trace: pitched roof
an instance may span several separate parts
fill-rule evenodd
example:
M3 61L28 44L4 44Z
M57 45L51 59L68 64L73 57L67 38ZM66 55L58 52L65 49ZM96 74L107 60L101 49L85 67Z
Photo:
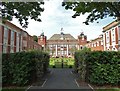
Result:
M64 41L65 40L77 40L70 34L63 34ZM49 39L47 40L61 40L61 34L55 34Z

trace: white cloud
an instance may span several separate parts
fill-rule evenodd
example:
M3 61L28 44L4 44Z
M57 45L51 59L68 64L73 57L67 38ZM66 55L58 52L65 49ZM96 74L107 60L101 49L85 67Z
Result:
M75 13L71 10L65 10L65 8L61 6L62 2L62 0L53 0L49 1L45 1L45 6L44 4L45 11L41 13L41 17L40 17L42 20L42 22L38 22L33 20L30 20L29 23L28 28L25 30L31 35L35 35L39 36L41 34L42 30L44 31L46 36L49 38L54 34L57 33L57 34L60 33L60 29L63 27L65 33L69 33L75 37L76 39L77 37L80 33L82 31L88 36L88 40L93 39L97 37L102 33L102 27L106 25L107 24L109 24L112 20L108 18L109 19L102 20L99 24L95 23L89 25L89 26L82 23L85 21L87 14L85 15L81 15L81 16L76 18L72 18L72 15ZM18 22L14 18L13 23L16 24L18 26L20 26Z

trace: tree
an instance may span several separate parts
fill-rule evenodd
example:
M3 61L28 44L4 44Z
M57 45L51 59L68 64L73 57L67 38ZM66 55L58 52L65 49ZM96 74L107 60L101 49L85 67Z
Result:
M117 20L120 20L120 2L98 2L100 3L96 2L81 2L78 0L75 1L77 2L62 2L62 6L64 6L66 10L70 9L76 12L75 13L72 17L75 18L78 16L80 16L82 14L84 15L86 13L90 14L88 15L85 22L83 22L87 25L89 25L90 21L92 23L97 20L99 19L103 19L107 17L111 17L116 18L117 16Z
M37 42L38 42L38 37L35 35L33 35L33 40Z
M42 7L40 6L44 4L44 2L36 1L38 2L2 2L0 3L1 11L0 16L1 16L3 21L6 20L7 20L11 21L13 18L13 17L17 18L20 23L22 27L27 28L28 24L28 19L34 19L35 21L39 21L40 23L41 19L38 17L41 16L41 12L45 11L44 10L44 8L40 8Z

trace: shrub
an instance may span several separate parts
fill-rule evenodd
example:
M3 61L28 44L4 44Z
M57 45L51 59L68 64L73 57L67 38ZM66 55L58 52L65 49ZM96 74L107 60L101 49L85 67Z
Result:
M2 65L2 74L3 86L8 85L18 85L16 86L27 85L29 83L30 83L37 79L35 78L40 78L44 75L47 70L48 65L49 61L49 57L47 53L35 51L30 51L32 52L22 52L18 53L4 54L2 56L3 60Z
M85 59L87 55L91 50L88 48L84 48L84 49L79 51L75 53L75 70L78 74L79 72L80 79L83 81L85 81L86 71L86 61L85 63L86 60Z
M80 72L79 74L84 77L82 78L85 78L85 81L92 83L92 84L103 85L107 84L112 85L120 85L120 52L116 52L110 51L112 52L104 51L105 52L99 51L87 52L87 55L86 52L84 53L81 51L79 52L75 55L77 57L74 59L78 60L78 66L77 68ZM83 73L80 73L84 71L81 70L85 70L86 71L84 75L81 75ZM81 64L83 65L80 65Z

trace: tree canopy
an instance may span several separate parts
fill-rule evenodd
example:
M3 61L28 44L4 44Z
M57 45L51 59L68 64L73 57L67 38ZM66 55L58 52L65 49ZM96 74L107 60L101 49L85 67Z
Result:
M105 19L103 18L109 17L118 18L119 21L120 19L120 2L81 2L78 0L77 1L79 2L62 2L62 6L65 7L66 10L70 9L76 12L74 14L72 17L75 18L78 16L82 15L81 14L85 15L83 14L88 13L89 15L87 17L85 22L83 22L87 25L89 25L90 21L91 23L100 19Z
M37 42L38 42L38 37L35 35L33 35L33 40Z
M33 20L38 21L40 22L41 20L39 16L41 16L41 12L45 11L43 10L45 9L40 6L44 4L44 2L38 1L36 2L4 2L0 3L1 11L0 16L1 16L3 20L7 20L6 19L10 21L14 18L13 17L17 18L20 23L22 27L27 28L28 24L28 19L35 19Z
M100 3L96 2L81 2L78 0L75 1L77 2L62 2L62 6L65 7L66 10L69 9L73 10L74 12L75 10L75 14L71 17L76 18L77 16L81 16L79 15L87 13L89 14L84 23L87 25L91 22L97 21L97 20L106 18L107 17L112 17L116 18L117 17L119 21L120 19L120 2L98 2ZM38 0L39 1L35 0L38 2L24 2L26 1L22 2L1 2L0 5L1 9L0 16L1 16L3 20L7 20L6 19L10 21L14 18L13 17L17 18L20 23L22 27L27 28L29 22L27 21L30 19L34 19L35 21L39 21L39 22L41 21L40 16L41 16L41 12L45 11L43 10L45 9L40 6L45 4L44 3L42 0L42 2Z

